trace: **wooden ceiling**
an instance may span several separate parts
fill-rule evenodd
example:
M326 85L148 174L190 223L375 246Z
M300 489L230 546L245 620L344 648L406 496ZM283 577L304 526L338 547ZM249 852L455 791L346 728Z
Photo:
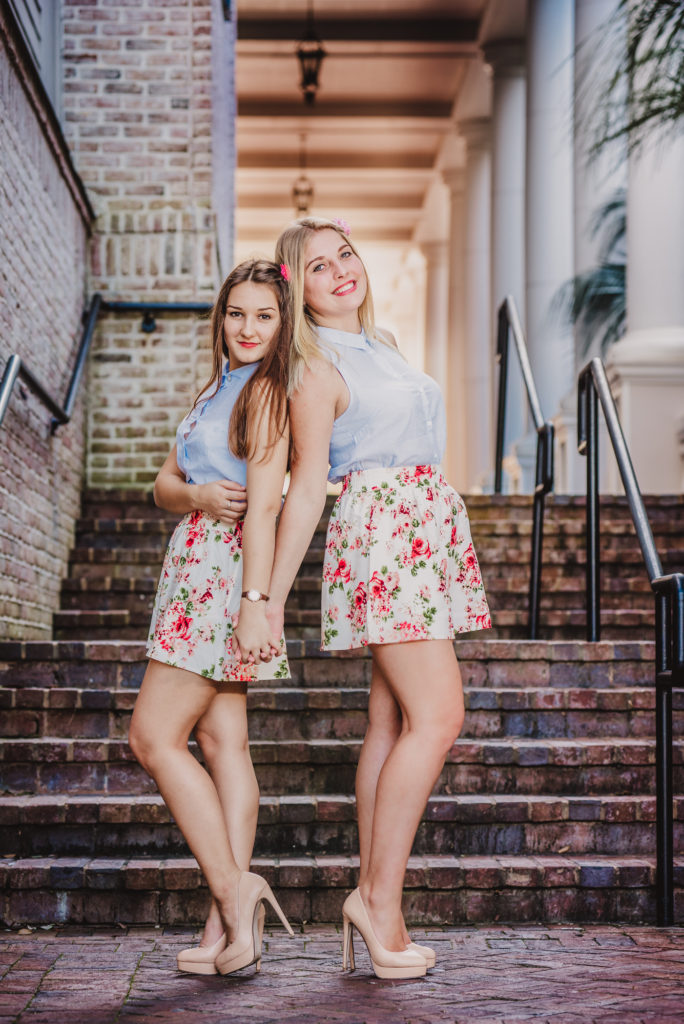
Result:
M237 0L238 171L236 220L238 248L269 245L295 214L291 193L305 149L306 174L315 188L312 213L344 217L354 225L355 236L393 244L412 241L445 135L452 130L452 111L469 63L476 59L478 30L487 0L313 0L313 23L325 50L315 104L305 105L300 88L296 48L306 29L310 0Z

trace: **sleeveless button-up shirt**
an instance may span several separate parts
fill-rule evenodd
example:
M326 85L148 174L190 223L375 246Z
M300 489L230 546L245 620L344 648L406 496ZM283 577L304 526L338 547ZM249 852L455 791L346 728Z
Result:
M202 484L221 479L226 479L246 485L246 461L235 457L228 447L228 433L231 414L240 391L258 367L259 363L248 364L231 371L226 363L218 391L209 397L202 396L195 407L181 422L176 431L177 462L188 483Z
M334 422L330 446L330 482L338 482L353 470L432 464L439 464L443 458L446 441L446 417L443 399L438 385L432 378L410 366L394 347L368 340L364 332L355 334L324 327L317 327L324 352L330 353L351 394L348 408Z

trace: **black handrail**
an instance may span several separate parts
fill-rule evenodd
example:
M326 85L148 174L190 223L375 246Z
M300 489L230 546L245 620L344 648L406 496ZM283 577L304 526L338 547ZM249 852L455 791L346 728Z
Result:
M139 312L143 314L141 329L147 333L157 328L153 313L170 312L189 312L205 314L211 311L212 304L204 302L132 302L103 300L101 293L94 293L89 306L84 310L83 319L84 326L72 375L63 408L57 402L18 355L14 354L7 360L0 385L0 426L3 421L15 382L19 378L32 390L52 414L51 432L70 421L79 385L85 365L99 315L103 312Z
M101 305L101 294L95 293L92 299L90 305L84 313L84 324L76 359L64 406L60 406L17 353L10 356L6 364L0 384L0 425L4 418L15 382L19 378L36 394L52 415L51 430L53 434L59 426L68 423L72 415L79 383L82 375Z
M684 687L684 573L676 573L663 576L662 567L603 363L597 356L581 370L578 389L578 451L587 457L586 535L587 543L587 641L598 641L600 637L598 454L598 405L600 401L655 600L656 763L656 900L658 925L670 926L674 923L672 741L672 689Z
M554 472L554 428L551 422L544 420L532 373L522 328L513 298L509 294L498 309L497 354L499 370L494 492L500 495L502 488L502 470L506 409L509 339L512 334L526 390L529 405L537 435L533 525L528 603L528 634L530 639L538 639L541 570L545 495L553 490Z

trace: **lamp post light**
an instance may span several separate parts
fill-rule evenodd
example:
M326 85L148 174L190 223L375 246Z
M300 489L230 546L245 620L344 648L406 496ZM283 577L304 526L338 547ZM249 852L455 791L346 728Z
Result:
M313 184L306 174L306 134L300 135L299 170L299 174L292 187L292 199L297 217L308 215L313 202L314 190Z
M326 54L321 41L314 28L312 0L310 0L308 9L307 26L303 36L297 47L296 54L300 64L301 78L300 82L305 104L310 105L314 104L319 83L319 75L323 60Z

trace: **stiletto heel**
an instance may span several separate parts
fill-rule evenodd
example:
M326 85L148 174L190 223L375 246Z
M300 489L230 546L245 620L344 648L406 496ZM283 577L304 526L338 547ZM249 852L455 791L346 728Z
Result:
M347 898L343 906L344 941L343 948L343 967L348 962L353 965L353 943L352 932L354 927L358 931L367 947L373 969L377 977L385 979L406 979L422 977L426 974L427 966L425 958L415 951L408 949L397 951L388 950L380 944L373 930L372 925L358 887Z
M355 964L353 944L353 926L348 917L344 914L343 921L343 970L355 971Z
M267 882L260 876L251 872L242 872L238 884L238 921L234 940L216 957L215 966L219 973L226 975L253 964L257 964L256 971L260 970L263 919L260 919L259 910L263 901L267 900L276 912L290 935L295 935Z
M259 955L261 952L265 918L265 912L263 904L259 904L257 909L258 927L258 945ZM260 974L261 968L261 955L259 957L255 963L255 972Z

